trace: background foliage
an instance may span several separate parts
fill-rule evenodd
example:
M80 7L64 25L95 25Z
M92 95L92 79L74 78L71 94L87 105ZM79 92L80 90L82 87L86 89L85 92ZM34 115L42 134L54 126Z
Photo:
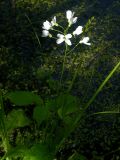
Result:
M55 15L59 17L59 22L64 25L64 15L67 9L75 11L76 15L79 17L78 24L85 26L84 33L89 36L92 43L91 47L82 46L79 47L67 57L64 79L65 82L64 87L65 88L69 85L70 80L78 65L80 65L79 72L71 93L79 98L80 104L82 106L90 99L94 92L118 61L120 61L119 51L120 47L120 15L120 2L117 0L90 0L64 0L60 1L56 0L0 0L0 87L5 93L12 90L28 90L39 94L44 99L54 97L56 93L57 83L60 74L62 61L63 61L63 46L57 46L54 40L41 38L42 24L46 19L49 19ZM119 115L101 115L87 116L94 113L108 110L119 111L120 105L120 97L119 99L120 89L119 81L120 69L118 69L116 73L107 84L104 89L96 99L86 113L86 118L84 118L74 133L69 138L58 153L58 157L65 159L71 155L70 152L74 153L75 152L81 153L90 160L91 159L119 159L119 150L120 144L119 140L120 128L120 120ZM20 143L19 138L28 133L31 140L35 135L33 130L28 127L26 131L17 129L14 131L15 139L11 140L11 144ZM6 107L6 113L10 113L13 107L7 100L5 101ZM22 118L22 112L20 108L18 111ZM12 111L15 112L10 114L15 116L16 111ZM74 61L75 57L77 57L78 61ZM27 111L29 117L31 112ZM29 123L26 118L26 124ZM1 147L1 156L3 153ZM28 156L25 160L30 158ZM31 110L33 107L31 104Z

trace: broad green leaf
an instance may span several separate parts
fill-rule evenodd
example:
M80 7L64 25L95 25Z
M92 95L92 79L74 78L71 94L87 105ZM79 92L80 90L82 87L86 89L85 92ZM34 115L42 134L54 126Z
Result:
M42 144L37 144L35 145L31 148L23 159L24 160L53 160L53 158L52 154L51 154L46 146Z
M43 106L37 106L34 108L33 115L33 119L37 121L36 122L40 125L43 121L48 119L49 115L49 111L47 107Z
M64 119L64 117L77 111L78 110L78 106L76 97L73 96L68 94L64 94L60 95L57 99L57 103L59 107L58 112L59 117L62 119Z
M30 124L30 121L26 116L23 110L21 109L17 110L13 109L7 116L6 119L6 123L5 121L8 132L9 131L15 128L22 127L26 126Z
M53 160L53 156L48 150L47 146L42 144L36 144L34 145L30 148L28 148L24 146L18 146L14 148L11 149L5 156L5 158L9 157L10 158L22 158L23 156L23 160Z
M78 115L79 114L80 114L78 107L78 105L77 98L71 95L67 94L64 94L58 97L58 102L57 102L59 107L58 112L59 117L62 119L66 127L66 134L68 134L71 130L75 122Z
M3 133L5 129L3 123L4 125L4 114L2 109L0 109L0 136L2 132Z
M48 99L47 101L46 99L45 105L48 109L49 110L55 112L57 111L58 107L56 101L56 99Z
M37 95L31 92L25 91L14 91L16 92L11 92L6 95L7 98L10 99L11 102L18 106L23 106L27 105L34 104L42 105L43 103L42 99Z
M23 146L16 146L18 147L11 148L6 154L4 158L5 159L7 159L7 157L12 158L17 158L24 157L28 151L29 149L27 147Z

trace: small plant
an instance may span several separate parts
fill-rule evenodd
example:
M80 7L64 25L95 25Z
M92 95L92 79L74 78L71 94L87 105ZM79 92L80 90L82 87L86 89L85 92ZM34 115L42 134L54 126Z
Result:
M74 24L77 22L78 17L74 17L74 15L75 13L69 10L67 11L66 12L66 16L68 23L66 27L65 28L59 24L58 24L56 20L56 16L54 16L51 22L50 22L46 20L43 24L42 29L43 27L42 36L43 37L47 37L51 38L56 39L56 43L59 44L63 43L64 41L65 43L65 48L63 62L61 74L60 79L60 87L61 85L64 72L65 64L66 60L66 56L72 52L73 52L76 47L78 47L79 44L91 45L91 43L89 43L89 37L85 37L81 34L83 33L83 26L79 26L71 33L69 33L72 26ZM82 35L80 40L78 42L74 47L69 50L68 46L72 46L71 38L72 39L73 37L73 40L77 38L80 35ZM70 91L75 80L77 75L78 69L77 70L74 75L70 85L68 89L68 91ZM56 32L57 32L57 37L53 36L54 32L52 35L51 31L52 33L53 31Z
M53 98L46 98L42 99L40 96L28 91L16 91L4 94L0 91L0 136L2 139L2 145L1 145L4 149L4 155L0 160L14 160L18 159L29 160L52 160L56 158L56 155L65 141L68 137L76 128L82 117L83 117L86 110L91 104L95 99L96 97L102 90L105 85L112 76L115 71L117 70L120 65L120 61L113 69L100 86L85 106L79 107L79 102L78 98L70 94L70 90L71 90L74 82L77 75L78 70L74 73L72 81L67 91L59 92L59 85L57 95ZM68 46L72 46L71 38L76 38L83 33L83 27L79 26L71 33L69 33L69 29L71 28L73 24L77 22L77 17L74 17L74 12L67 10L66 15L68 22L66 29L65 29L60 25L56 22L56 17L53 18L51 22L47 21L43 22L43 27L42 37L48 37L56 39L57 44L65 43L65 50L62 68L61 73L60 80L59 82L61 87L63 81L63 77L65 66L66 56L70 53L80 44L85 44L90 46L89 37L82 37L79 41L70 51ZM15 129L23 128L25 131L25 127L31 128L32 125L35 133L39 132L39 138L35 138L31 144L29 137L25 137L28 139L29 143L21 142L21 144L16 144L16 146L12 146L10 143L10 137ZM10 100L13 105L13 110L7 113L6 114L4 102L4 99ZM67 160L85 160L86 158L82 155L75 152ZM24 110L30 110L31 114L31 118ZM52 33L53 31L57 32L57 36L54 37ZM31 104L33 106L33 110L31 112L30 108Z

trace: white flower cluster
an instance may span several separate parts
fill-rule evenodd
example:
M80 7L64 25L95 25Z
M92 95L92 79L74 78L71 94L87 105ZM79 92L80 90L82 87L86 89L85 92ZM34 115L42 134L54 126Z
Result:
M57 34L57 38L56 43L59 44L63 42L64 42L68 45L70 45L68 46L72 45L71 40L69 40L73 37L71 36L76 36L80 35L83 31L83 27L82 26L78 26L72 34L68 33L70 34L65 34L65 32L62 34ZM48 37L46 36L52 37L52 36L49 31L50 30L54 30L53 27L55 26L59 26L56 21L56 17L55 15L51 22L47 21L47 20L44 22L42 27L43 29L42 33L42 37ZM77 17L74 17L74 15L75 13L69 10L67 11L66 12L66 17L68 21L68 28L73 24L77 22ZM81 43L88 45L90 45L92 44L87 41L89 41L89 37L83 37L83 39L78 42Z
M51 22L50 22L46 20L43 24L43 28L42 26L43 30L42 33L42 37L44 37L51 36L49 37L53 36L49 33L50 28L51 30L53 26L58 26L58 24L56 22L56 17L55 15Z

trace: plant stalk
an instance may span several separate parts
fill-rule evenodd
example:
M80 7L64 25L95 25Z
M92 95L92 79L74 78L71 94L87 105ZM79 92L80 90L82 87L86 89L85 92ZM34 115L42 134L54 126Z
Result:
M6 153L10 150L10 146L9 142L6 128L5 123L5 114L4 109L3 98L1 90L0 91L0 105L1 119L0 119L2 131L1 130L2 134L2 139L3 143L2 141L4 149ZM12 159L7 157L6 160L10 160ZM4 160L4 156L3 159Z
M63 75L65 67L66 58L67 54L68 46L69 45L65 44L65 48L66 46L65 51L63 63L62 70L60 78L60 86L61 86Z

